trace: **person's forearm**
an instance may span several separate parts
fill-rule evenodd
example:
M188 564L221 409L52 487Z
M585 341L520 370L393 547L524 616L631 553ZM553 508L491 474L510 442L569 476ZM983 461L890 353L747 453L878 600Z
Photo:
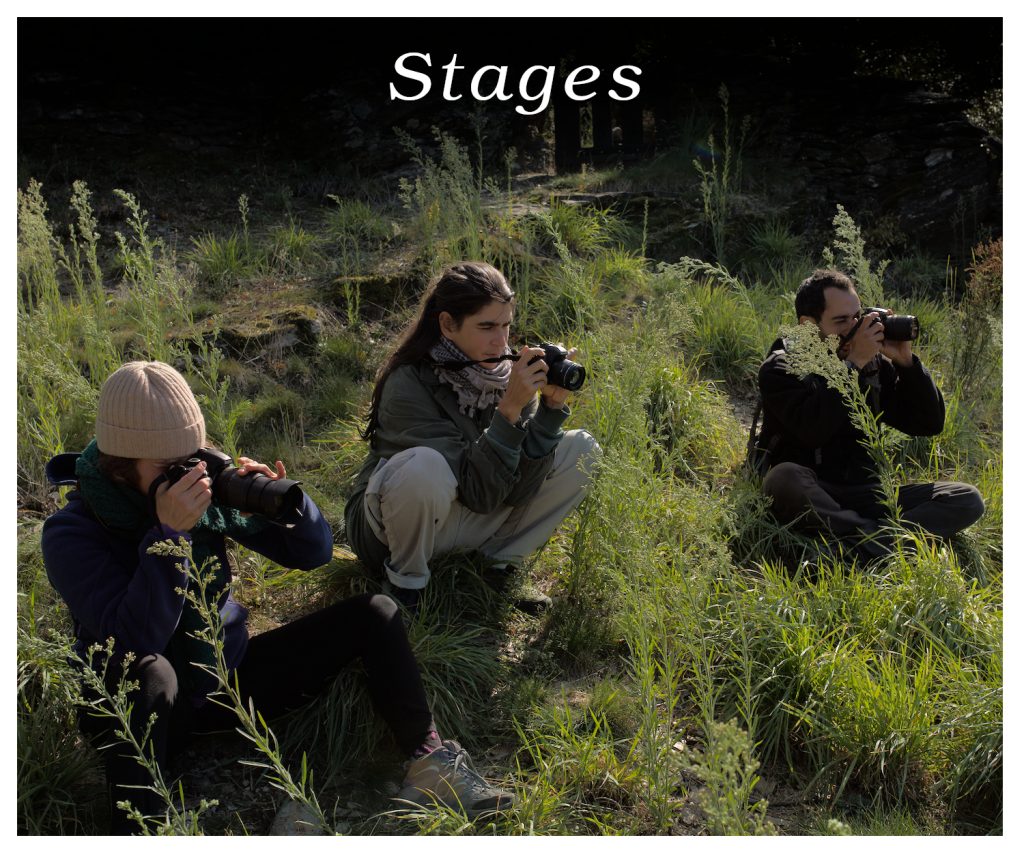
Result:
M333 548L333 536L329 525L309 495L305 495L300 519L292 526L287 527L268 523L259 531L248 536L234 537L244 546L287 568L302 570L310 570L326 564L331 560Z
M941 392L919 358L914 356L909 366L893 366L894 378L882 388L883 420L892 427L911 435L935 435L943 430L945 419L945 405Z
M549 408L546 404L542 403L527 423L526 436L523 442L522 451L525 456L531 459L542 459L553 452L564 434L561 427L570 415L570 409L564 405L556 409Z
M84 538L74 530L52 530L44 533L43 552L49 579L87 634L101 641L113 636L122 648L143 654L163 652L176 627L184 604L183 592L188 582L184 558L148 553L153 544L169 538L176 542L185 534L170 535L155 525L137 545L137 562L124 566L106 543Z

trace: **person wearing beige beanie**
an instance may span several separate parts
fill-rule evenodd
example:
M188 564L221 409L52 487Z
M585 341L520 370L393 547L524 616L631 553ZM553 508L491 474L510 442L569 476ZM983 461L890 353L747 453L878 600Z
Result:
M206 444L205 421L197 401L183 376L172 367L161 362L134 361L124 365L114 372L103 385L99 399L95 433L98 447L104 453L118 457L150 458L161 457L174 458L186 456Z
M103 383L98 404L95 437L81 454L60 454L47 465L47 475L54 484L75 486L65 506L46 520L41 544L48 577L71 611L80 665L94 668L114 693L122 674L139 685L132 693L131 732L140 741L152 716L148 743L166 780L170 780L170 762L194 733L236 728L234 713L207 699L217 685L204 668L214 664L216 649L195 635L205 626L198 606L184 595L185 588L197 589L182 558L149 552L156 542L186 540L206 579L205 601L219 610L223 660L236 677L243 699L268 720L301 705L328 687L341 670L360 657L366 671L372 700L412 763L410 771L419 786L436 785L439 793L463 792L459 802L467 808L499 808L511 802L509 796L485 785L449 741L440 740L397 607L387 595L364 595L348 599L250 639L246 625L247 610L231 596L227 538L290 569L311 570L332 559L332 530L308 494L291 517L275 523L262 516L243 514L214 500L204 461L170 484L165 475L170 465L190 458L207 443L204 416L185 378L167 363L135 361L122 366ZM110 718L79 711L79 727L103 749L113 834L128 834L141 828L117 803L126 800L143 815L162 815L166 808L150 788L152 780ZM286 477L285 465L279 459L274 468L241 456L237 476ZM108 662L94 647L113 637L113 655ZM105 700L85 685L86 700L101 706Z

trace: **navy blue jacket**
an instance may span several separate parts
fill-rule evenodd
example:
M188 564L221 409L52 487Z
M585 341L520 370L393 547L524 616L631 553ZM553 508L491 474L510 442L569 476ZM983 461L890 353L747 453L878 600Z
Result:
M149 546L173 534L168 528L154 525L139 542L104 526L90 511L77 490L70 492L66 506L45 520L41 544L48 578L70 609L75 623L76 650L84 658L86 648L114 636L116 651L133 651L137 656L165 652L183 610L186 575L177 565L181 558L147 554ZM332 552L332 534L328 524L307 494L300 520L291 528L270 524L254 535L236 537L241 544L290 569L310 570L329 562ZM228 588L219 602L224 634L226 664L232 669L241 662L247 646L246 609L232 598ZM215 548L216 556L228 566L223 536Z

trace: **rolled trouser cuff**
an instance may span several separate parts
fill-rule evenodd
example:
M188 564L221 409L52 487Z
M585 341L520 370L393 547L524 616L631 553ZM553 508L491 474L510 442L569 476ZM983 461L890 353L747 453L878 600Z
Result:
M402 574L391 568L388 562L385 562L384 567L386 576L393 586L401 589L418 590L424 589L429 581L430 575L429 567L424 574Z

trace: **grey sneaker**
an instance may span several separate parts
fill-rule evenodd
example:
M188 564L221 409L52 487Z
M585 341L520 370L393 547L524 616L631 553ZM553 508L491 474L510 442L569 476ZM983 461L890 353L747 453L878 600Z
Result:
M452 808L460 808L470 817L489 812L494 812L513 806L514 795L488 784L475 770L468 754L456 741L445 740L438 749L413 761L408 767L402 790L396 795L396 799L408 801L419 805L428 806L439 803Z

